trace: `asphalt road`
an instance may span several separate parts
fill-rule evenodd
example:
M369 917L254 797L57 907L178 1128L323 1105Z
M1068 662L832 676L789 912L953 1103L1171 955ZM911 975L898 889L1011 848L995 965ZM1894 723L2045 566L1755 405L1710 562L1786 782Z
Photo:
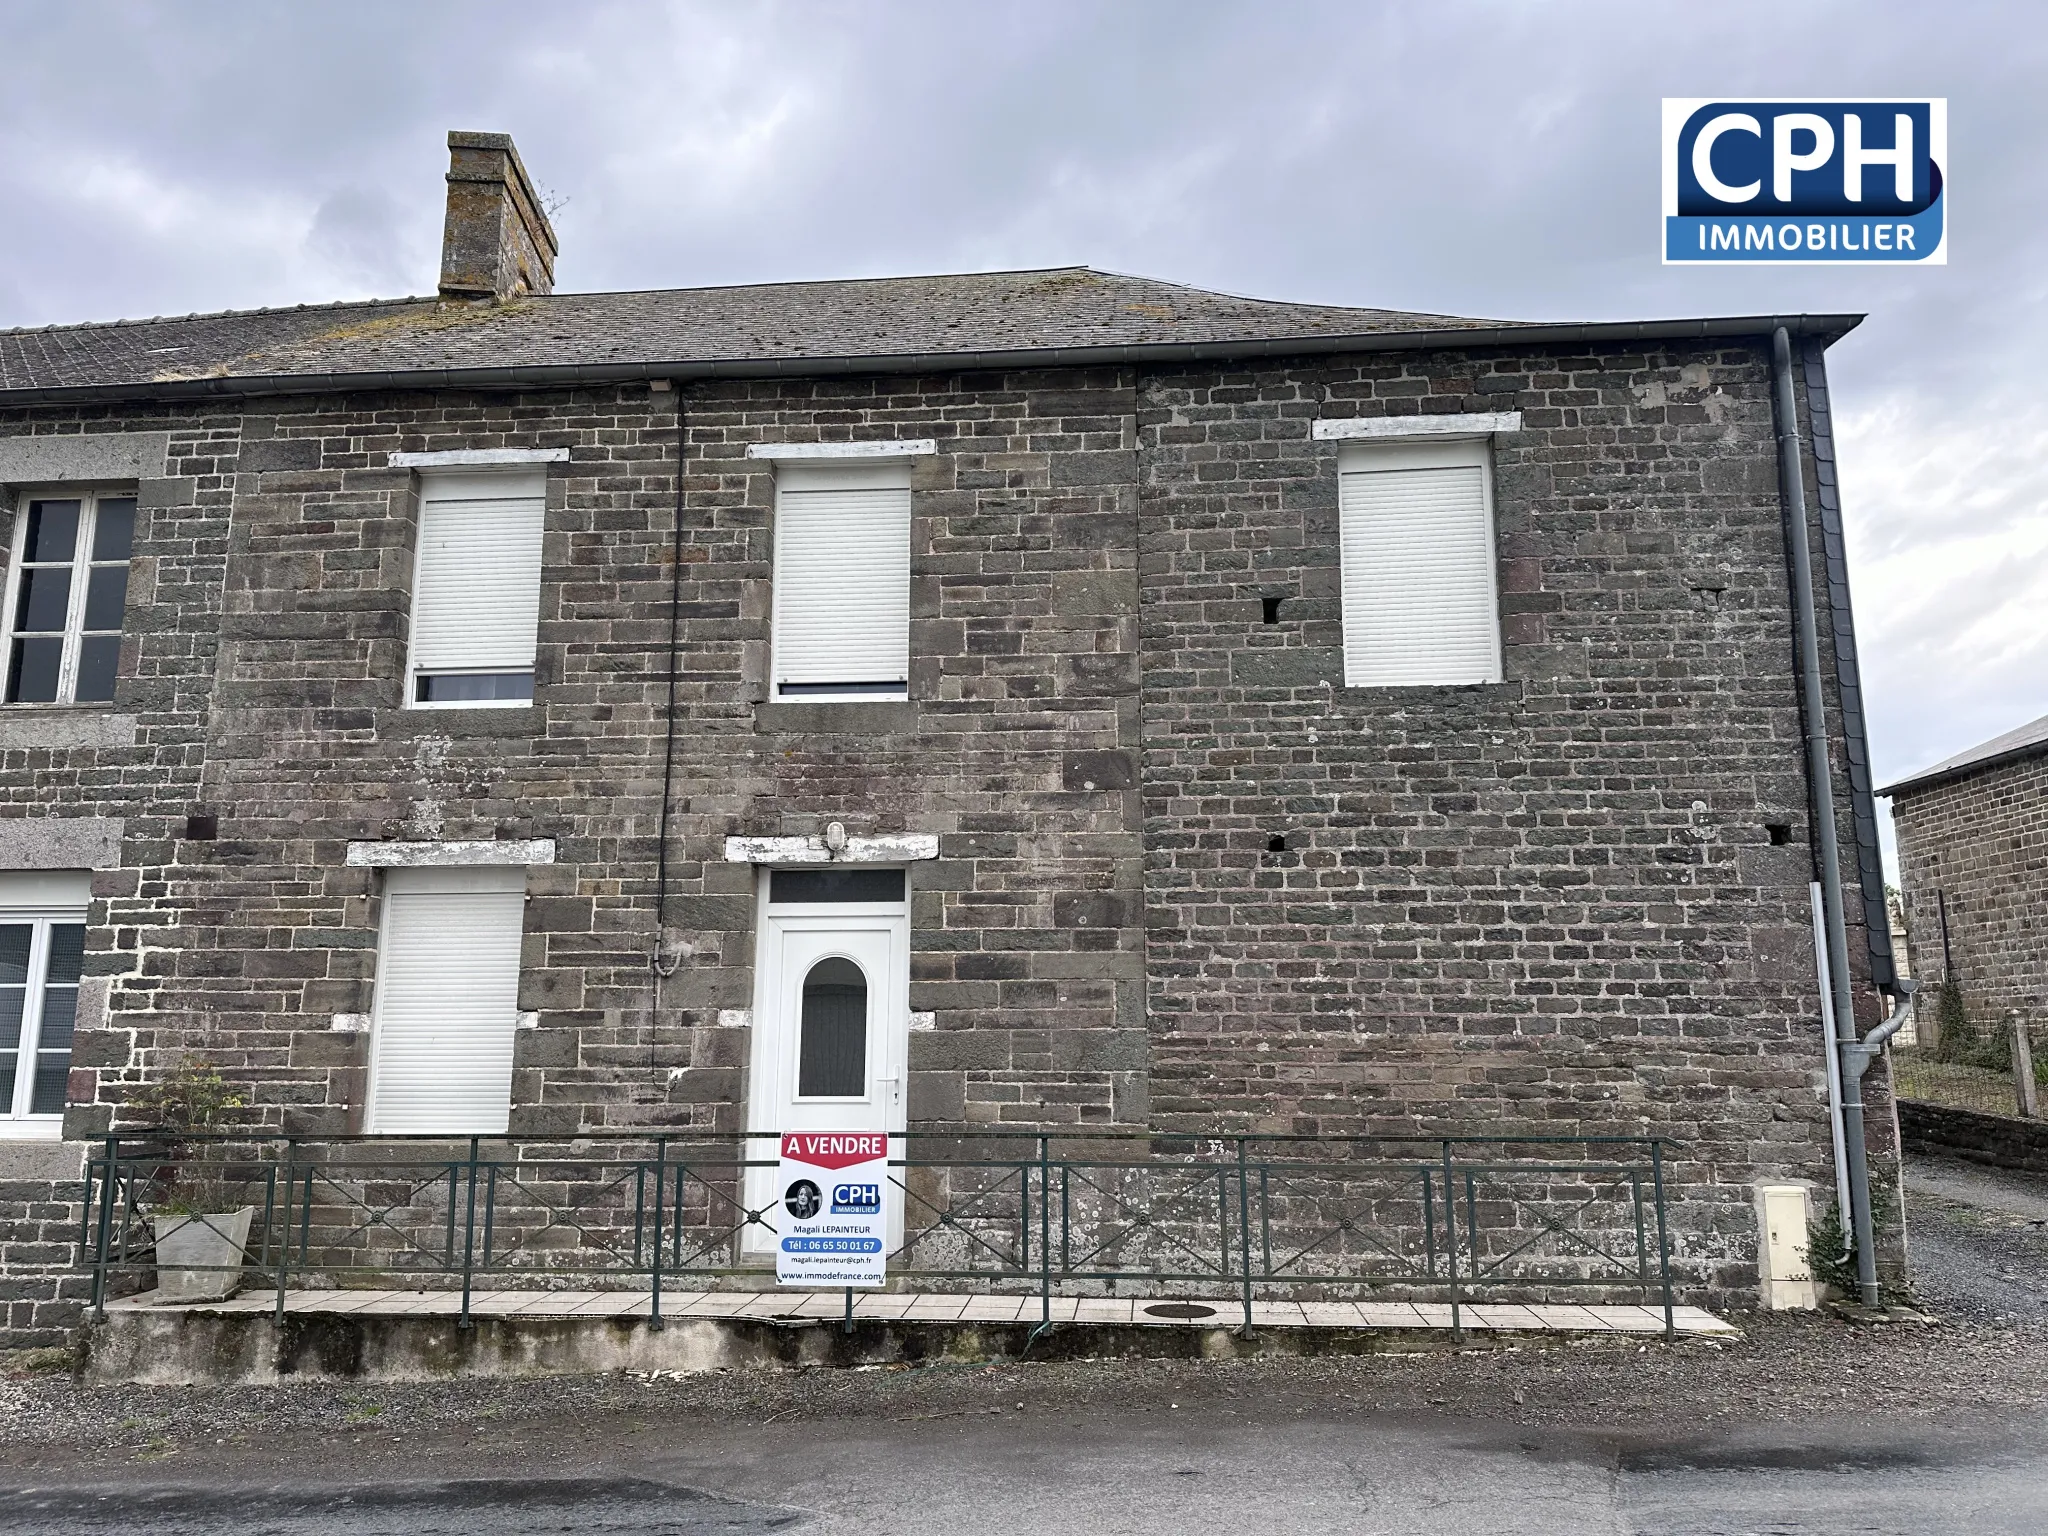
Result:
M1504 1531L1530 1536L1732 1536L1736 1533L1812 1536L1997 1536L2048 1531L2048 1435L1985 1425L1885 1433L1758 1429L1701 1437L1540 1433L1450 1420L1374 1418L1238 1426L1204 1417L1174 1424L1096 1417L1020 1436L1013 1424L737 1426L633 1461L637 1466L570 1477L209 1488L184 1482L0 1494L0 1531L55 1536L229 1536L530 1536L560 1532L670 1536L791 1530L835 1536L943 1532L950 1536L1293 1532L1398 1533Z

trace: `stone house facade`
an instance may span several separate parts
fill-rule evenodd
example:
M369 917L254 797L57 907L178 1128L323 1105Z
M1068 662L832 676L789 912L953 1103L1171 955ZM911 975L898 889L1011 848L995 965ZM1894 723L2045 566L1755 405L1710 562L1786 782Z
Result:
M1901 889L1916 976L1930 989L1953 980L1961 991L1967 1012L1979 1028L1999 1029L2015 1011L2028 1022L2035 1041L2048 1040L2048 717L2043 717L1954 756L1882 790L1890 798L1898 843Z
M551 295L554 241L507 140L457 135L442 297L0 334L0 527L15 595L38 569L117 570L85 537L37 565L31 519L133 520L116 657L95 674L83 598L47 633L7 610L22 659L0 715L0 875L54 997L63 942L77 947L76 1017L59 1105L21 1096L0 1196L11 1337L42 1341L74 1321L78 1151L167 1063L195 1057L246 1085L263 1124L307 1135L432 1126L440 1079L403 1074L400 1019L452 1004L432 987L433 947L485 954L512 923L480 1124L539 1134L625 1126L757 1128L797 1109L762 1086L779 1061L763 1014L791 1006L808 940L777 894L877 902L862 930L904 1033L878 1057L906 1124L1431 1134L1549 1131L1672 1137L1678 1257L1689 1288L1718 1295L1754 1280L1753 1180L1832 1177L1808 888L1813 875L1772 400L1772 332L1794 336L1832 740L1859 1007L1873 1017L1889 980L1821 358L1852 315L1554 326L1255 301L1082 269L631 294ZM423 544L498 505L475 581L515 584L529 526L534 566L525 659L438 672L426 662L433 593ZM802 556L800 509L873 511L877 561L908 531L901 604L828 543ZM1404 486L1446 484L1466 564L1401 545ZM1362 603L1361 528L1421 575ZM902 675L839 610L900 612ZM860 653L860 676L807 682L789 658ZM832 623L804 639L801 590Z

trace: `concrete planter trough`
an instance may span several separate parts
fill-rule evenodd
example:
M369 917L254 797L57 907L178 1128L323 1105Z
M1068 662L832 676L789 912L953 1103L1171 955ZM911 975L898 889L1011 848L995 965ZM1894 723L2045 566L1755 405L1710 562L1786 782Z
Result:
M242 1283L242 1267L255 1208L247 1206L228 1213L163 1215L152 1218L155 1233L159 1300L166 1303L222 1300L232 1296Z

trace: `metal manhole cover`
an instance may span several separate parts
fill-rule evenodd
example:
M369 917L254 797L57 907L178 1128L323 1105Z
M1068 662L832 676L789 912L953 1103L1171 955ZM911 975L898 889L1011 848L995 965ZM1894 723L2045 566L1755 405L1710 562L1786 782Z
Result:
M1162 1318L1194 1320L1216 1316L1216 1308L1202 1304L1182 1302L1164 1302L1146 1305L1143 1310L1148 1315Z

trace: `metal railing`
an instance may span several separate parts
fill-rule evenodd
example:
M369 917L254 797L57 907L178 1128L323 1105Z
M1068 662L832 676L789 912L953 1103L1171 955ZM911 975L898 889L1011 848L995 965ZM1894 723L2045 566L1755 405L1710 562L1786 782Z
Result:
M1422 1140L1241 1134L938 1131L892 1138L891 1178L903 1213L888 1261L891 1283L910 1289L978 1290L1040 1297L1039 1332L1052 1324L1052 1297L1128 1289L1162 1298L1232 1294L1249 1335L1258 1298L1447 1300L1455 1335L1474 1301L1541 1301L1591 1288L1662 1305L1667 1336L1674 1328L1663 1144L1652 1137L1465 1137ZM578 1278L624 1281L649 1290L652 1327L677 1290L769 1282L779 1206L775 1136L616 1132L575 1137L480 1136L457 1139L107 1136L90 1159L80 1250L98 1317L116 1288L146 1289L157 1263L152 1219L205 1204L254 1207L241 1264L274 1284L279 1316L289 1287L403 1282L461 1289L460 1326L469 1327L476 1284L558 1287Z

